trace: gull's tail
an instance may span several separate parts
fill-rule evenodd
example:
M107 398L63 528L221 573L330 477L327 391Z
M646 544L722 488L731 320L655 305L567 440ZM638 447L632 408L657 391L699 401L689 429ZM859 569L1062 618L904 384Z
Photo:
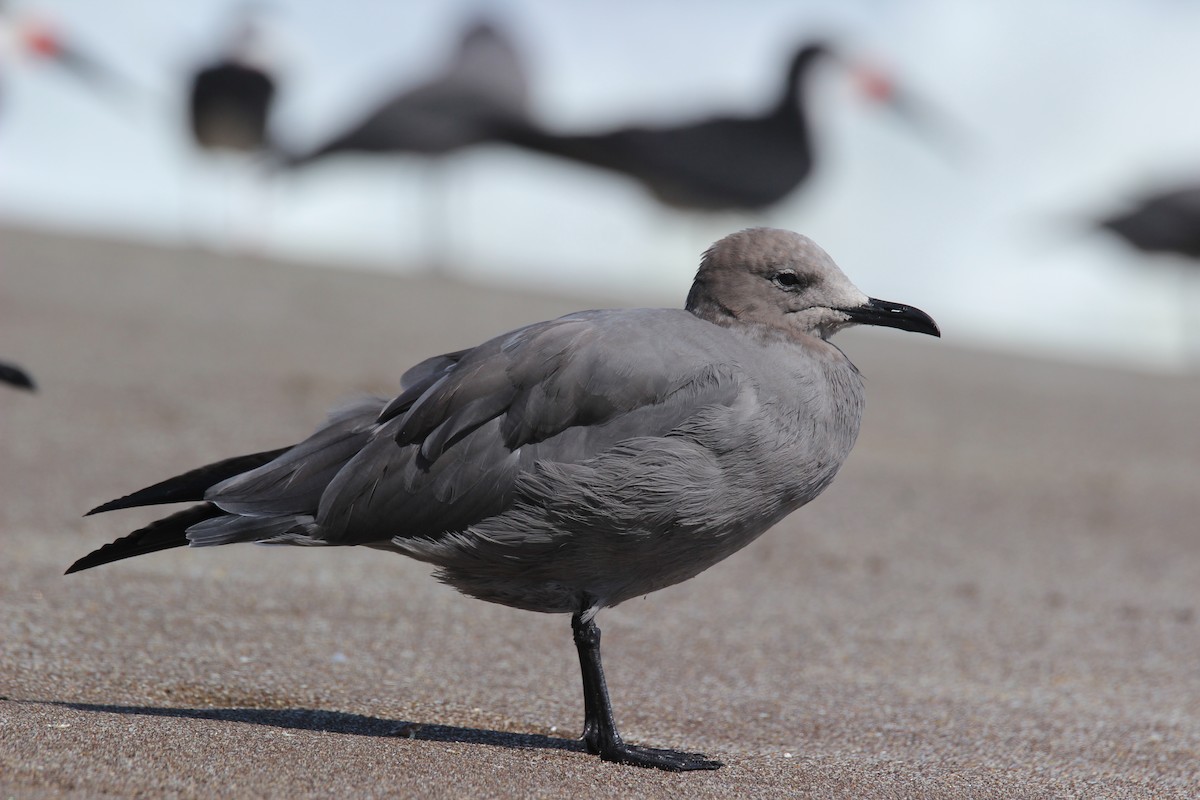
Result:
M223 480L266 464L289 449L283 448L228 459L198 468L94 508L88 514L155 504L202 501L208 488ZM186 532L189 527L225 513L209 502L176 513L154 522L92 552L72 564L65 575L100 565L135 556L188 545Z
M120 498L110 501L88 511L85 516L119 509L160 504L199 501L204 501L207 489L228 478L244 473L268 463L291 448L286 448L235 457L201 467L163 481Z
M104 564L135 556L188 545L186 530L190 526L224 513L214 505L205 503L173 514L101 547L78 560L67 569L65 575Z
M385 402L381 397L357 399L334 411L311 437L294 446L234 457L194 469L94 508L88 514L167 503L200 502L198 506L172 514L88 554L67 569L67 574L129 557L187 545L200 547L242 542L315 545L331 543L310 537L321 495L345 464L366 445ZM445 361L444 357L430 361L438 366Z

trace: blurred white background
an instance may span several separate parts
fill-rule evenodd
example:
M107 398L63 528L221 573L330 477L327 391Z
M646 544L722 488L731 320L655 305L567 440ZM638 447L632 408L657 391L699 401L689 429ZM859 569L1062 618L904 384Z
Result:
M483 13L512 37L528 68L534 114L547 125L565 131L684 121L719 113L760 111L778 94L786 62L799 44L818 35L881 66L946 121L947 140L925 140L852 92L844 74L829 69L808 97L817 155L812 179L768 213L690 214L665 208L630 179L494 145L459 151L441 162L442 190L431 200L430 164L419 155L339 156L269 181L247 159L203 157L186 136L185 95L188 74L220 52L241 2L43 0L5 5L7 21L39 17L136 85L132 93L101 92L52 64L31 58L10 40L0 63L0 222L396 271L424 270L435 248L454 277L679 305L703 248L727 231L766 223L806 232L823 245L866 293L925 308L941 323L946 339L1047 356L1156 369L1196 369L1200 361L1200 270L1176 257L1146 257L1091 227L1091 221L1148 191L1200 178L1200 109L1193 86L1200 69L1200 4L1176 0L1028 0L975 5L951 0L782 0L750 4L617 0L450 2L443 3L277 0L263 6L280 94L273 131L288 146L314 145L391 90L423 81L448 57L464 24ZM429 221L444 213L451 233L440 242Z

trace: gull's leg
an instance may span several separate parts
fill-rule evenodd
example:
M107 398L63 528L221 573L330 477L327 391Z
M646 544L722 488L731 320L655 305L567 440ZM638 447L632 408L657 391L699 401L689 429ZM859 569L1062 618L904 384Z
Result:
M603 760L638 766L651 767L674 771L705 769L715 769L722 766L721 762L711 760L702 754L689 753L635 746L624 743L616 727L604 676L600 653L600 630L586 610L572 615L572 627L581 667L584 695L585 720L583 738L590 752L600 756Z

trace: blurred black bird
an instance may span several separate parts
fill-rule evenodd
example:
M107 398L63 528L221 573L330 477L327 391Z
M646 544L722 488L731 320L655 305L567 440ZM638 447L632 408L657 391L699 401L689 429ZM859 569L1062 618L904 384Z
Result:
M814 151L805 98L805 85L813 66L826 59L841 61L830 46L819 41L802 45L791 58L782 89L772 107L759 116L719 116L674 127L625 127L599 133L567 134L551 132L529 121L505 129L502 139L525 150L559 157L626 175L642 183L662 204L696 210L761 210L781 201L809 177L814 165ZM896 88L882 73L856 67L860 88L872 99L884 102L913 122L921 122L915 106L902 104Z
M1096 226L1115 234L1137 250L1153 253L1173 253L1200 260L1200 186L1185 186L1146 196L1133 207L1098 220Z
M276 82L256 55L260 34L254 20L246 18L238 28L225 54L216 61L200 69L192 78L189 95L189 123L194 140L201 148L253 152L262 150L267 144L270 113L276 90Z
M31 376L23 369L15 365L4 362L0 362L0 382L7 383L16 387L34 391L36 386Z

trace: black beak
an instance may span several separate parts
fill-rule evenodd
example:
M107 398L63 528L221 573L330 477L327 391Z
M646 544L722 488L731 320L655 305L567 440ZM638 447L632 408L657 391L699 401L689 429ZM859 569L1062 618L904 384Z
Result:
M840 309L849 316L853 323L891 327L940 337L940 331L935 321L926 313L914 307L871 298L866 304L857 307Z

